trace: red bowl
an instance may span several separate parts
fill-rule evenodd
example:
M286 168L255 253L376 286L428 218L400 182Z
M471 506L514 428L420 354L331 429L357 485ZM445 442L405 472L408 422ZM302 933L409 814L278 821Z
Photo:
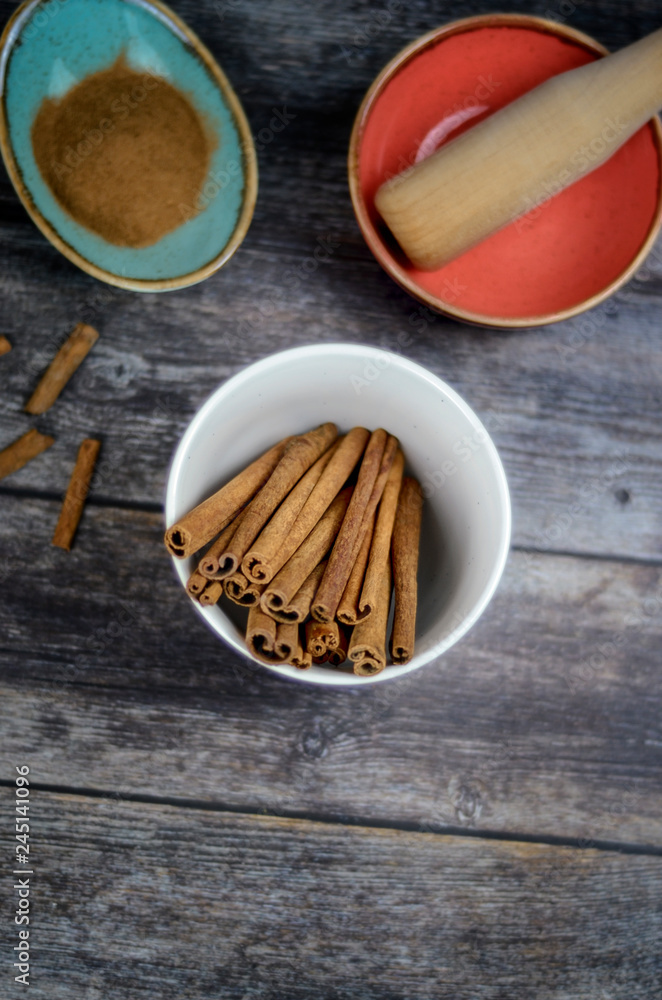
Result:
M452 23L417 40L392 60L376 79L362 103L353 128L349 154L349 182L354 209L364 237L380 264L400 285L431 308L469 322L496 327L520 327L540 325L566 319L596 305L624 284L641 264L654 242L662 220L662 130L657 117L641 128L606 164L439 270L422 272L409 263L376 211L373 200L381 183L434 152L437 148L550 77L600 58L608 51L593 39L565 25L529 16L500 14L474 17Z

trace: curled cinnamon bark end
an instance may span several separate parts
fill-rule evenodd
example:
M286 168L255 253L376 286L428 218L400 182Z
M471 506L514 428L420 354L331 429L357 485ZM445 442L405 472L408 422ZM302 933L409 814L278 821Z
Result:
M25 407L26 412L33 415L40 415L51 407L98 339L99 333L92 327L83 323L79 323L59 350L50 364Z
M197 600L202 592L203 592L209 581L196 570L190 576L186 585L187 593L193 598Z
M199 603L203 606L211 606L217 604L223 592L223 586L221 582L217 581L207 581L206 585L199 597Z
M410 661L414 651L417 604L417 572L418 568L423 499L419 483L413 477L405 477L401 488L393 534L391 551L395 594L394 620L390 644L391 658L394 664L404 664Z
M303 623L309 614L310 605L323 574L327 562L323 561L311 572L289 603L285 603L278 607L274 607L274 603L278 604L283 598L283 594L277 594L275 599L267 607L268 612L279 623ZM266 585L259 586L255 584L251 584L261 595Z
M327 659L330 664L335 667L339 666L346 661L348 652L349 638L347 630L341 627L339 629L339 641L336 647L327 651Z
M391 570L390 561L387 557L384 563L380 577L380 586L372 613L367 620L357 625L353 630L349 644L348 657L354 664L354 672L362 676L373 675L386 667L386 634L391 598Z
M242 573L238 572L228 577L222 581L223 589L225 594L230 600L239 605L245 607L251 607L259 603L260 596L263 588L255 584L250 583Z
M287 437L271 448L219 490L181 518L166 531L164 539L168 551L177 558L185 558L196 553L224 529L270 477L291 438Z

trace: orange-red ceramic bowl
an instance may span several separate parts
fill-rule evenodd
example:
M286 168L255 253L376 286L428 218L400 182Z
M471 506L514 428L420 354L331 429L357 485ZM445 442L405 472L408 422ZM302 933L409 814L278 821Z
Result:
M607 163L446 266L434 272L419 271L405 258L374 209L374 197L380 185L500 108L551 77L599 58L608 51L593 39L565 25L529 16L496 14L474 17L452 23L419 39L394 58L377 77L361 105L351 137L349 157L349 183L356 216L369 247L385 270L416 298L436 310L469 322L495 327L521 327L541 325L572 317L604 300L630 278L651 248L662 221L662 130L657 117L636 133Z

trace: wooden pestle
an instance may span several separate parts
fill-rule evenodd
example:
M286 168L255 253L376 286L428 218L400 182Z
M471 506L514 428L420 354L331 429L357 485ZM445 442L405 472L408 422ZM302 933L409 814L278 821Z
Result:
M375 205L410 260L421 270L436 270L600 166L662 106L662 29L618 52L552 78L501 109L418 164L383 184L376 194Z

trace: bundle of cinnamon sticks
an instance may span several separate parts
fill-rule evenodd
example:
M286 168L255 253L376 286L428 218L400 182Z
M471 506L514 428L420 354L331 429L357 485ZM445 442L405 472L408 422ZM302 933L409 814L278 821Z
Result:
M189 595L206 607L225 597L248 608L246 646L259 661L307 669L314 663L337 667L346 662L357 676L374 676L387 666L387 627L393 589L395 605L389 657L393 664L404 664L413 657L417 600L417 570L423 495L416 480L404 475L405 458L396 438L381 428L372 432L358 426L340 437L335 423L325 423L307 433L280 441L166 531L164 544L172 555L182 559L195 555L197 564L186 585Z

